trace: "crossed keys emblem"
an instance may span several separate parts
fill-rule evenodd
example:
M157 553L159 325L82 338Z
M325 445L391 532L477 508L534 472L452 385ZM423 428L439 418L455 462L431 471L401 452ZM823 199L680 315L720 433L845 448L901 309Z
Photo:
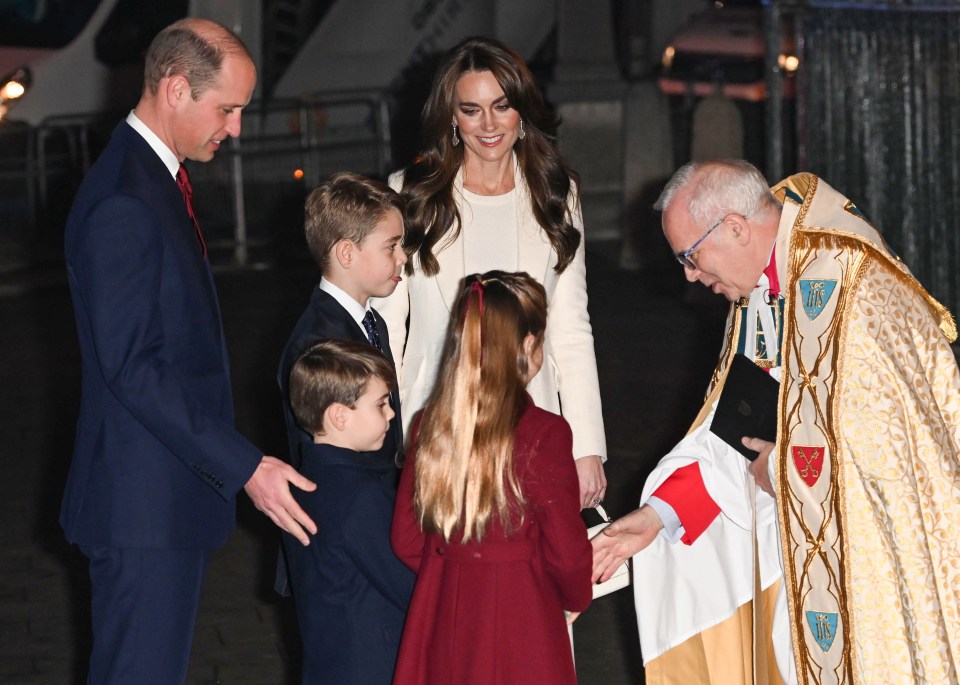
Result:
M825 450L823 446L804 446L794 445L792 450L795 466L800 477L808 486L812 487L818 480L822 472Z

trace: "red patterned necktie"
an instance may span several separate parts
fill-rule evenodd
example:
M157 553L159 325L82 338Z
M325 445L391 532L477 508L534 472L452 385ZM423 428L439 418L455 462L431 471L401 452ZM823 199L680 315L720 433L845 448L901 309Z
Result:
M202 255L205 259L207 255L206 244L192 205L192 188L185 167L181 164L177 172L176 179L178 185L183 195L186 206L187 212L194 225L197 239L201 247Z

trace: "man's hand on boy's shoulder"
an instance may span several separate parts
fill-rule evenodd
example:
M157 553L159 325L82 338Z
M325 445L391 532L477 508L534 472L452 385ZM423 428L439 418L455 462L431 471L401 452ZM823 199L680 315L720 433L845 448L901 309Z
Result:
M272 456L264 456L257 468L243 488L257 509L266 514L278 527L296 537L305 546L311 542L307 533L316 534L317 526L295 500L290 490L291 485L306 491L316 490L316 484L305 477L288 464Z

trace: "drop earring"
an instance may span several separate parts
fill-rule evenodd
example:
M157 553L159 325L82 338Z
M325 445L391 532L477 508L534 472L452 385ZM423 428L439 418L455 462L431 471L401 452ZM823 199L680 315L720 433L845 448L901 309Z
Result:
M521 118L520 123L520 128L518 133L518 137L521 141L522 140L527 136L523 127L523 121Z
M457 134L457 122L455 116L452 120L452 131L451 142L454 147L460 143L460 140Z

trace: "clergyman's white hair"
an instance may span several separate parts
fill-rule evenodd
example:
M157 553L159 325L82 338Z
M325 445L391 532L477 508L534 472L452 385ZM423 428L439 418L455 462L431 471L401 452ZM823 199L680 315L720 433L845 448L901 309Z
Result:
M680 191L690 190L688 209L690 216L699 223L709 224L732 212L747 217L757 218L771 209L778 209L782 206L771 193L766 180L756 167L743 160L715 160L687 163L674 173L654 205L655 209L665 212Z

